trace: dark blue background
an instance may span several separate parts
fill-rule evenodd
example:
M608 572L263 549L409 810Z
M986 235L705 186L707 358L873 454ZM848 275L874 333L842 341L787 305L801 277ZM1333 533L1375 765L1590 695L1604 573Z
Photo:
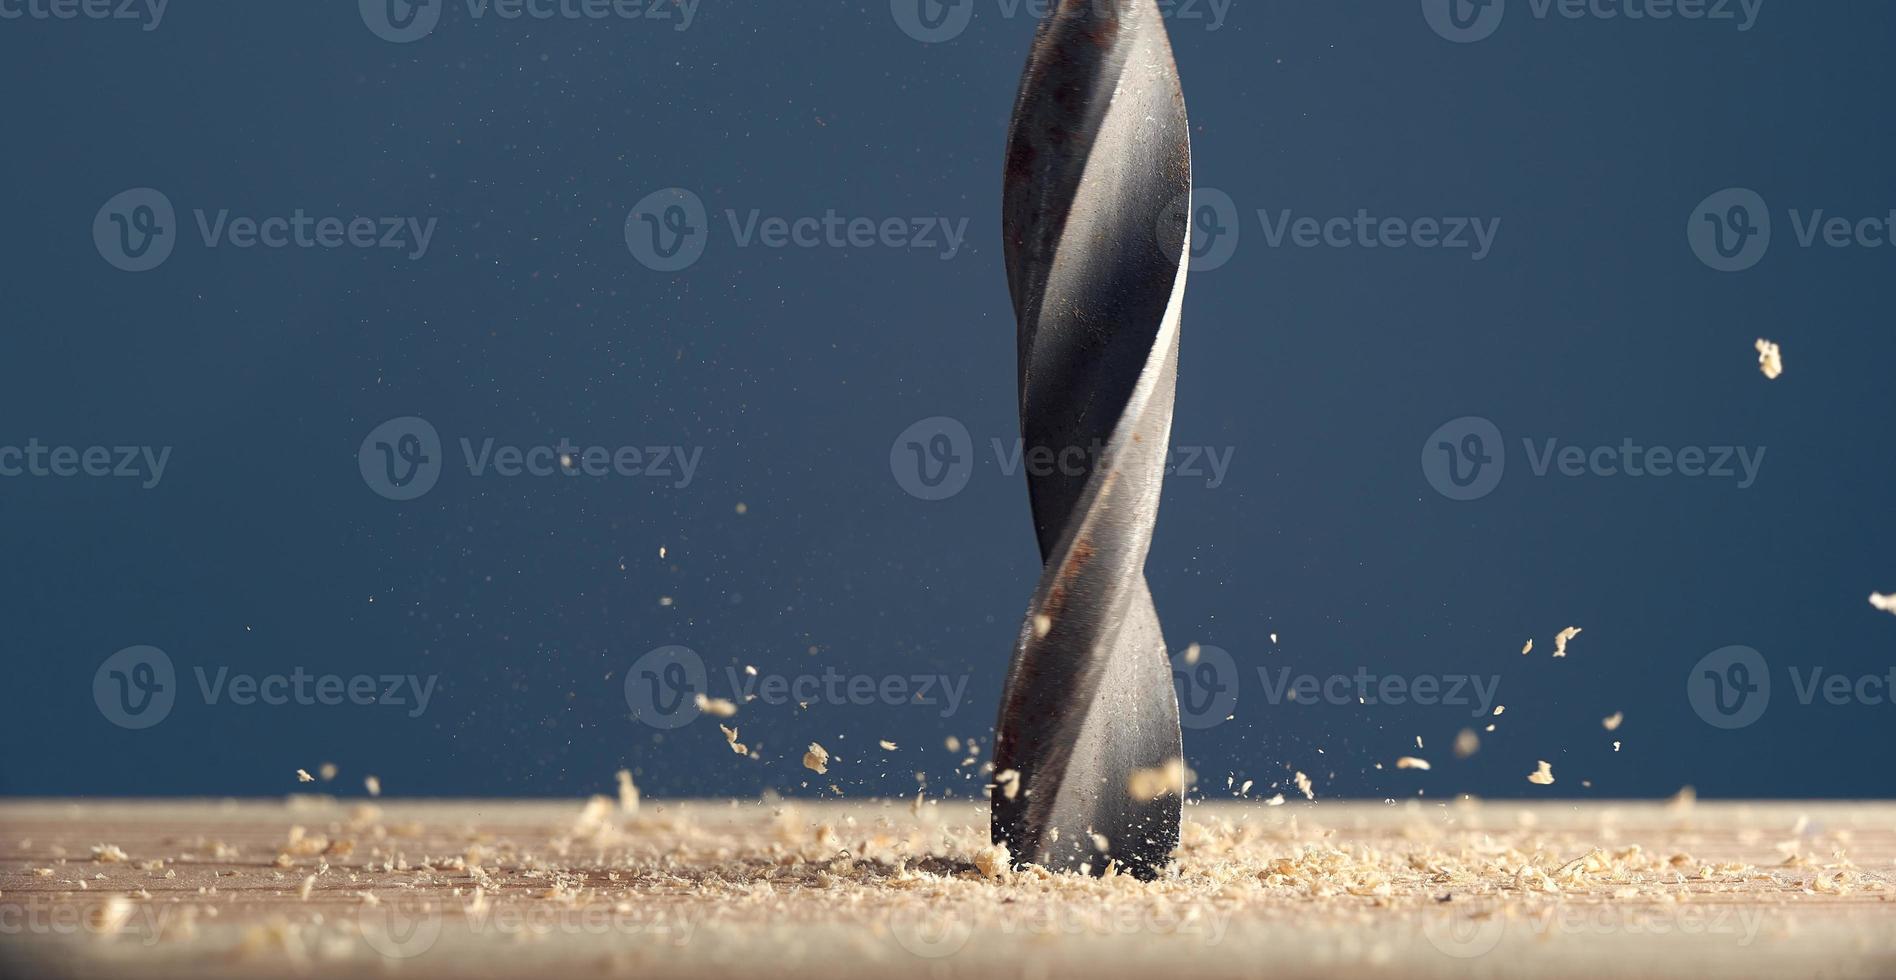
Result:
M0 153L0 442L175 446L156 490L110 480L0 479L1 789L10 794L271 794L294 790L293 769L337 761L348 793L371 771L396 795L570 794L606 790L622 765L652 794L877 793L977 790L942 738L988 735L1011 643L1039 570L1022 477L1001 475L985 447L1014 435L1014 330L997 241L1003 135L1033 23L982 0L966 34L933 46L904 36L885 1L702 0L695 24L470 21L458 4L427 40L398 46L370 34L354 5L173 2L159 30L87 21L0 21L5 153ZM1896 208L1896 147L1888 133L1896 5L1768 2L1748 33L1726 22L1535 19L1518 0L1493 38L1462 46L1432 34L1414 2L1238 2L1220 31L1180 18L1171 30L1193 120L1197 183L1229 192L1247 219L1232 261L1190 281L1174 441L1234 448L1228 482L1170 480L1147 574L1171 645L1217 644L1248 670L1499 674L1507 715L1466 762L1447 752L1466 708L1268 705L1250 676L1233 721L1186 738L1204 787L1307 770L1324 796L1548 795L1889 796L1893 705L1797 705L1783 668L1882 673L1896 660L1896 619L1864 602L1870 590L1896 591L1891 318L1896 250L1796 248L1786 208L1870 217ZM708 720L663 733L630 719L620 681L640 653L673 642L695 648L712 671L971 674L959 714L911 706L747 707L736 723L763 760L737 759ZM452 471L423 499L395 504L365 487L355 453L376 424L413 413L455 438L703 447L696 482L472 479ZM100 259L90 223L108 197L142 185L189 209L439 217L429 254L180 247L159 270L128 275ZM205 706L185 674L197 665L243 672L435 673L440 687L420 719L388 707ZM1532 477L1518 450L1525 437L1575 443L1768 446L1759 482ZM969 218L969 244L952 261L900 249L733 248L724 211ZM1267 247L1256 209L1314 214L1500 216L1495 253ZM1731 733L1701 723L1684 696L1688 668L1727 643L1755 646L1773 663L1776 699L1760 723ZM1485 499L1454 503L1424 481L1418 454L1435 426L1463 414L1489 417L1510 441L1509 476ZM145 732L113 727L93 705L91 680L104 657L134 643L164 648L186 686L171 717ZM890 442L918 418L960 418L984 456L966 491L942 503L913 499L891 478ZM1723 275L1696 260L1683 231L1696 203L1730 185L1758 190L1780 227L1757 268ZM646 270L624 246L627 209L668 186L692 188L714 213L706 257L677 275ZM1783 343L1788 373L1765 381L1750 347L1757 336ZM840 757L821 780L797 763L811 739ZM1406 753L1435 761L1428 774L1374 768ZM1566 660L1549 658L1555 630L1584 626ZM1555 787L1526 783L1537 758L1554 763Z

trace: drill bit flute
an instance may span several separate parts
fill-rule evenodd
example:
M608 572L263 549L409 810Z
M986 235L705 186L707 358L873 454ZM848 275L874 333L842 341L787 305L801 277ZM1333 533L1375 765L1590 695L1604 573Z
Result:
M995 748L992 835L1021 864L1101 874L1109 864L1145 879L1156 876L1178 841L1183 787L1135 786L1135 775L1182 767L1180 721L1167 650L1143 572L1157 513L1173 412L1181 306L1189 258L1190 146L1182 90L1156 0L1062 0L1039 28L1014 109L1007 152L1003 212L1006 269L1017 317L1021 424L1026 449L1056 464L1029 474L1029 490L1044 568L1017 643L1003 696Z

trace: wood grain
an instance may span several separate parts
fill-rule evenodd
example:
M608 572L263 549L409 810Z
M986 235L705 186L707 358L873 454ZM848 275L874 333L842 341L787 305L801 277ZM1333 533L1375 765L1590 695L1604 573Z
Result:
M1294 976L1895 976L1896 803L1814 803L1216 803L1191 806L1175 871L1155 884L1008 871L987 852L985 809L967 803L652 801L630 814L610 803L489 801L358 802L305 797L269 802L30 801L0 804L0 969L11 975L164 977L253 976L551 977L555 975L1049 977Z

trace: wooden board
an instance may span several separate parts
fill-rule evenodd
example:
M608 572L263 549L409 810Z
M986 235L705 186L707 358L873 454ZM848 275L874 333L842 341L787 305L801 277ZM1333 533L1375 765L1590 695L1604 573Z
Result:
M1855 976L1896 977L1896 804L1880 803L1217 803L1191 806L1175 874L1154 884L1009 871L987 848L985 809L962 802L647 802L634 813L609 802L430 801L361 803L306 796L273 802L26 801L0 804L0 970L10 975L166 977L243 976L555 977L560 975L1030 977L1315 976Z

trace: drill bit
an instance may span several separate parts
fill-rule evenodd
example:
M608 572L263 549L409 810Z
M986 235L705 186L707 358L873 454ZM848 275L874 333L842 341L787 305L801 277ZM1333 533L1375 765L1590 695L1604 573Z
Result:
M994 758L992 840L1006 844L1015 863L1102 874L1109 864L1146 880L1158 875L1178 842L1183 789L1180 719L1167 650L1143 572L1157 513L1173 415L1180 314L1188 264L1191 179L1189 135L1182 91L1157 0L1062 0L1038 29L1012 116L1002 206L1006 269L1017 318L1020 410L1031 505L1044 567L1016 645L1002 700ZM1156 787L1135 785L1154 772L1172 773Z

